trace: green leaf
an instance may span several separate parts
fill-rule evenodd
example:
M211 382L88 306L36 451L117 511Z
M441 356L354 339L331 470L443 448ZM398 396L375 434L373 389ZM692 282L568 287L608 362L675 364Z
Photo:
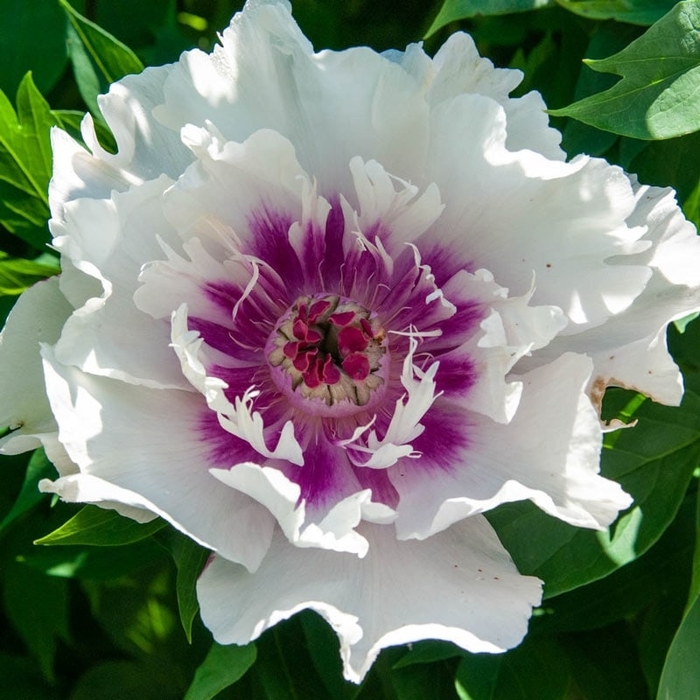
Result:
M0 71L0 88L7 94L14 94L21 80L28 70L31 70L40 90L47 92L53 87L61 76L67 63L65 40L61 31L56 31L56 27L61 25L62 13L55 0L33 0L30 6L23 0L3 0L1 7L2 11L2 22L0 22L0 44L3 48L2 71Z
M65 0L58 0L66 13L69 24L67 30L68 52L73 65L76 82L81 95L92 113L100 116L96 96L105 91L110 84L131 73L140 73L143 69L143 65L136 55L128 47L94 23L82 16Z
M118 649L132 657L155 661L154 655L165 650L164 646L181 639L176 613L170 604L172 599L170 586L172 581L170 562L165 557L151 560L150 565L106 583L92 580L80 582L89 599L92 616L101 626ZM182 686L176 697L182 697L187 677L178 679L178 684ZM158 684L166 685L159 679ZM136 548L138 544L128 547Z
M196 593L196 582L204 567L210 554L210 551L173 529L168 529L157 539L171 552L177 568L176 591L180 619L188 641L192 642L192 625L199 608Z
M146 539L129 545L105 547L77 546L48 547L44 548L34 547L32 551L21 555L21 561L30 567L52 577L86 580L106 581L123 576L152 565L158 560L167 561L168 554L152 540Z
M393 665L392 669L399 669L416 664L429 663L463 655L464 653L462 649L449 642L438 640L425 640L412 645L410 649L398 662Z
M112 660L102 662L90 667L80 678L70 694L70 700L140 700L162 700L177 697L167 685L172 683L172 673L169 678L166 670L161 668L158 676L154 676L154 669L144 663L122 660L116 661Z
M619 75L623 78L611 88L562 108L548 111L551 115L572 117L595 127L622 135L644 140L665 139L690 133L700 129L698 114L700 110L700 4L694 0L677 4L671 11L623 50L605 59L585 61L588 66L597 71Z
M245 646L238 646L234 645L224 646L214 643L210 649L206 657L195 673L194 678L183 700L210 700L220 692L240 679L254 663L256 659L256 647L252 643Z
M38 659L44 676L50 681L54 680L54 658L58 639L68 640L68 612L67 581L46 576L20 563L13 563L5 569L4 601L6 614L31 653Z
M340 655L338 638L324 619L314 611L306 610L297 615L303 629L305 644L311 657L314 667L326 689L329 697L335 700L351 700L360 694L360 687L343 679L342 674L342 663Z
M553 641L547 638L529 637L517 648L505 654L494 655L488 654L465 655L459 665L455 679L455 686L460 700L557 700L564 700L567 696L567 690L569 683L569 671L567 658Z
M613 625L588 632L584 632L573 635L563 635L559 637L560 648L564 650L569 658L571 672L576 684L576 693L571 696L579 700L641 700L649 697L638 654L637 644L630 625L625 622L618 622ZM686 700L685 696L678 696L677 700Z
M57 263L53 265L46 264L56 260L49 255L44 255L36 260L28 260L21 258L13 258L0 251L0 295L19 295L26 289L36 282L59 273L60 269Z
M111 546L130 544L145 539L165 526L164 522L158 519L142 524L121 515L115 511L104 509L91 505L87 505L63 525L47 535L36 540L34 544L51 545L88 545Z
M698 664L698 650L700 650L700 595L695 597L685 616L671 645L661 678L657 700L675 700L694 699L700 697L700 664Z
M412 665L398 669L394 668L390 676L392 686L398 700L424 700L428 698L439 698L443 700L449 700L456 699L455 680L454 682L457 659L451 659L429 663Z
M602 457L603 474L619 482L634 498L634 505L606 532L594 532L573 527L548 516L530 503L505 504L487 515L504 545L513 557L521 572L538 576L545 581L545 597L554 596L603 577L647 551L658 539L676 515L700 456L700 376L693 374L686 378L686 393L681 408L661 406L647 399L633 412L638 426L607 434ZM609 403L621 402L620 410L629 394L609 391Z
M47 192L51 171L50 129L56 122L46 102L38 91L29 72L20 83L17 95L17 113L5 94L0 91L0 224L32 245L35 249L41 249L49 238L46 222L49 216Z
M79 142L83 144L80 128L85 113L77 110L54 110L52 113L58 125ZM96 120L94 124L96 134L101 145L112 153L116 153L117 149L113 134L111 132L104 122Z
M0 652L0 677L3 681L0 685L0 700L61 700L58 690L50 687L31 658Z
M658 600L669 597L676 601L679 620L687 594L694 540L695 501L693 497L686 497L678 515L659 540L647 553L604 578L547 601L544 614L536 618L534 628L538 634L551 630L555 632L589 630L605 626L641 613Z
M0 523L0 532L18 517L30 509L46 496L38 490L38 484L41 479L55 475L55 469L47 458L43 449L38 449L32 456L28 465L24 481L17 499L10 510Z
M456 21L477 16L483 16L498 15L528 11L548 7L553 4L553 0L445 0L438 14L426 34L426 38L445 26Z
M691 601L700 596L700 481L698 481L698 487L695 499L695 544L692 567L691 583L689 597Z
M606 20L611 19L632 24L645 25L650 25L656 22L676 4L677 0L555 0L561 7L580 16L595 20Z

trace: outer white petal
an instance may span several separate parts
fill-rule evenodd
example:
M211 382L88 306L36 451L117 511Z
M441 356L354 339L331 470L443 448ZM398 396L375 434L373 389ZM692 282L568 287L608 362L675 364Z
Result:
M58 278L53 278L36 284L21 295L10 314L0 337L0 426L9 428L14 431L0 441L0 452L10 455L39 447L44 436L48 441L50 435L55 435L57 428L47 399L39 347L39 343L45 342L52 343L58 339L63 323L73 309L60 292Z
M55 481L44 479L39 482L39 489L44 492L58 494L64 501L78 503L91 503L107 509L115 510L123 515L139 522L148 522L158 517L158 512L154 510L153 505L138 494L116 486L93 475L80 473L63 476Z
M635 207L635 196L629 180L622 170L598 159L579 157L568 163L553 161L531 151L508 152L505 147L507 125L504 111L495 101L476 95L465 95L441 104L433 111L428 177L438 185L446 209L426 237L426 242L446 247L454 256L491 271L498 283L508 287L512 295L526 294L535 273L536 286L532 304L556 305L564 311L572 322L566 333L597 325L630 306L652 276L647 266L630 264L623 267L606 263L609 258L644 251L650 244L639 240L645 233L643 227L630 227L626 220ZM464 138L464 124L469 124L469 138Z
M197 393L174 390L159 390L125 384L116 380L88 375L58 362L48 346L43 346L44 369L51 408L59 425L59 437L70 457L79 467L80 475L59 480L52 489L68 497L94 497L99 501L125 502L129 507L148 508L200 543L255 571L267 550L274 522L268 511L252 499L231 489L222 489L220 483L209 474L208 446L197 432L202 410L207 410ZM94 477L84 484L83 475Z
M668 323L700 309L700 240L693 225L686 220L676 203L673 190L640 186L637 190L637 205L630 219L632 224L649 225L645 238L654 244L648 251L631 257L630 263L648 265L653 275L647 286L631 307L602 326L570 337L560 337L545 352L544 357L567 351L585 352L593 358L595 367L590 388L594 402L599 402L607 385L627 387L645 393L655 400L670 405L679 405L684 387L681 374L666 348L666 327ZM624 277L624 259L619 259L617 268Z
M164 85L172 73L172 66L167 65L160 67L149 67L137 75L130 75L111 85L107 94L98 97L98 105L116 140L118 152L113 155L104 150L97 139L92 119L88 116L82 124L82 136L94 155L120 174L129 182L133 184L155 179L164 174L174 178L180 174L191 160L191 156L180 140L179 129L182 124L173 129L163 125L154 117L153 110L163 101Z
M510 423L503 425L473 414L469 428L470 444L463 452L462 462L454 465L453 471L434 469L429 472L412 467L410 462L391 472L391 478L401 497L396 526L399 538L425 538L472 514L487 511L504 502L530 499L546 512L576 526L601 529L610 524L619 512L631 504L631 499L617 483L603 478L598 474L602 434L598 416L585 392L592 369L592 361L584 356L566 354L554 362L522 376L524 391L518 410Z
M201 575L197 589L203 620L221 644L244 644L260 635L267 628L305 608L314 609L328 621L339 637L345 678L359 683L382 648L428 638L448 640L474 653L503 651L519 643L526 631L531 608L541 600L540 582L535 578L520 576L485 519L475 516L426 541L397 542L391 528L384 526L366 526L361 530L371 545L364 560L330 551L294 549L278 532L261 567L255 575L216 556Z
M316 54L290 15L287 3L252 1L235 17L221 37L222 45L210 56L198 51L187 52L173 68L164 85L165 101L152 112L158 121L174 130L188 123L202 128L209 119L228 140L241 142L260 128L274 129L296 145L298 158L305 170L317 178L323 193L344 190L349 182L347 165L352 157L375 158L391 172L397 172L407 179L418 180L427 142L427 109L423 86L399 65L367 48L356 48L341 52L324 51Z
M451 35L431 60L419 44L410 45L401 57L400 62L404 68L428 87L427 99L433 108L442 102L463 94L480 94L496 100L504 107L508 122L508 135L506 144L509 150L531 149L556 160L564 160L566 156L559 146L562 134L549 126L545 105L539 93L532 92L520 98L510 98L509 93L522 81L522 73L518 70L494 68L491 61L480 56L472 38L466 34L457 32Z
M49 189L49 200L52 216L58 220L63 219L65 212L65 204L69 201L80 198L106 199L110 197L112 191L125 191L133 182L133 178L127 173L114 168L93 155L65 132L54 127L51 132L51 141L53 156L53 174ZM87 119L91 119L88 114Z

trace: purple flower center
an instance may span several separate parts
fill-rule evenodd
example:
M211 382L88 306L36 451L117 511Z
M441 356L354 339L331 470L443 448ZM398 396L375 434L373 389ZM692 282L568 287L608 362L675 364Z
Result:
M347 415L372 405L382 397L386 389L386 372L388 356L384 330L377 316L356 302L336 295L301 296L278 322L266 345L266 356L275 384L298 406L309 403L310 412L320 415Z

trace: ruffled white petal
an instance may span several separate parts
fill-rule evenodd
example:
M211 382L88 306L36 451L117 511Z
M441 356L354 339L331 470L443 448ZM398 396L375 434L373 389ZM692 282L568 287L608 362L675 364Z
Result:
M392 480L401 497L396 526L399 538L425 538L468 516L489 510L501 503L530 499L546 512L576 526L601 529L609 525L621 511L631 504L631 499L617 483L598 476L602 433L598 416L585 393L592 369L592 361L584 356L566 354L552 363L522 376L523 394L517 412L509 424L503 425L473 414L469 418L470 442L463 452L461 461L446 469L419 470L407 462L391 472Z
M533 303L559 306L579 329L600 325L608 318L627 309L644 288L651 274L645 265L612 266L606 262L609 257L643 251L650 245L640 240L645 229L628 225L626 220L635 207L634 193L626 174L602 160L579 157L568 163L553 161L531 151L508 152L505 147L507 124L505 112L496 102L480 96L466 94L440 105L432 113L428 177L436 183L447 207L425 240L437 242L476 268L489 269L498 283L508 287L514 296L526 293L535 274L536 286ZM463 138L464 123L470 123L470 138Z
M534 150L554 160L565 160L566 155L560 147L561 134L549 126L544 101L539 93L531 92L519 98L510 98L509 94L522 81L522 74L519 70L495 69L491 61L480 56L472 38L464 33L457 32L451 35L431 60L419 44L410 45L402 56L400 62L405 69L428 88L426 98L432 108L461 94L474 94L483 95L493 99L503 106L508 120L507 148L512 151L524 149Z
M650 281L631 307L599 327L571 336L557 338L544 354L544 359L566 351L585 352L594 359L594 369L589 390L595 402L599 404L606 386L613 385L637 390L664 404L679 405L682 396L683 383L680 371L666 349L666 326L671 321L700 310L700 240L693 225L686 220L678 207L672 190L637 186L637 204L629 220L634 225L649 227L643 239L654 243L647 251L631 257L630 264L647 264L652 274ZM624 277L626 258L617 259L615 268Z
M268 555L255 576L217 556L204 571L197 586L203 620L221 644L246 643L276 623L307 607L324 616L339 637L345 678L359 683L382 648L428 638L448 640L474 653L502 651L516 645L524 637L531 608L540 602L541 584L536 578L520 576L485 519L475 516L426 541L399 542L387 526L364 526L361 531L371 545L364 559L328 551L293 548L279 532L274 538Z
M350 162L349 167L352 174L357 203L357 212L352 218L346 215L346 219L354 220L356 230L372 236L393 234L391 242L392 252L397 254L401 252L400 246L410 243L423 233L438 219L444 208L437 187L431 183L420 196L418 187L391 175L385 171L381 164L373 160L366 163L356 156Z
M161 199L164 191L172 183L166 176L124 193L113 192L110 199L80 199L64 204L65 220L52 220L55 245L70 263L63 272L75 303L78 289L86 288L84 276L93 277L102 287L101 295L85 299L66 323L56 349L56 355L61 362L79 367L90 373L154 387L184 387L175 356L168 347L169 329L166 323L156 323L134 305L133 296L137 286L138 274L143 263L164 256L154 233L172 241L171 232L162 215Z
M472 274L462 271L449 280L443 289L448 298L464 297L482 303L488 314L481 323L479 332L451 354L469 357L476 367L476 382L462 402L462 406L499 422L506 423L511 420L517 409L522 391L522 382L507 376L522 358L548 345L567 324L567 318L557 306L530 306L535 289L534 283L526 294L516 297L508 297L508 290L498 285L489 271L481 269Z
M351 495L339 501L316 523L308 520L304 501L300 502L300 487L289 479L279 470L250 463L242 463L229 470L214 469L210 472L224 484L251 497L266 507L276 519L289 542L300 548L312 547L355 554L364 558L369 546L367 540L355 530L365 514L379 516L383 521L394 516L389 509L381 508L381 504L371 505L371 491L365 490Z
M210 447L198 432L204 403L197 393L175 390L159 390L125 384L116 380L88 375L58 362L47 345L42 350L47 389L52 410L59 425L59 437L70 457L80 469L80 475L68 478L65 484L60 478L54 489L68 496L97 493L100 501L121 501L129 491L127 506L148 508L200 543L253 570L259 566L270 541L274 520L266 509L243 493L222 487L208 472ZM95 477L84 485L82 475Z
M175 130L188 123L203 127L209 119L228 140L241 142L260 128L274 129L296 145L298 158L305 170L318 180L322 193L348 190L349 179L347 165L353 156L378 160L391 172L400 172L408 180L418 180L427 142L427 107L422 86L396 63L364 47L340 52L324 51L316 54L291 17L286 3L250 2L243 13L237 15L221 37L222 44L210 57L198 51L188 52L173 67L164 86L165 101L153 111L157 120Z

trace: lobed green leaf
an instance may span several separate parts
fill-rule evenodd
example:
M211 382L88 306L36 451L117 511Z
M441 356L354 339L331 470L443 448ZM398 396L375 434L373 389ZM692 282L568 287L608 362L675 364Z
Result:
M584 61L592 70L619 75L623 78L609 89L576 102L563 108L548 111L551 115L571 117L594 127L622 135L644 140L667 139L700 130L698 115L700 108L700 3L696 0L690 0L678 4L640 37L621 51L605 59Z

